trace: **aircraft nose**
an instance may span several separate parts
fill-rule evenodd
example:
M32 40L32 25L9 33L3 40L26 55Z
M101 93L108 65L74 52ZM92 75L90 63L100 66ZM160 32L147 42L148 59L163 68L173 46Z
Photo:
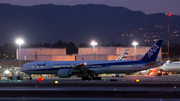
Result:
M20 67L19 70L22 71L22 67Z

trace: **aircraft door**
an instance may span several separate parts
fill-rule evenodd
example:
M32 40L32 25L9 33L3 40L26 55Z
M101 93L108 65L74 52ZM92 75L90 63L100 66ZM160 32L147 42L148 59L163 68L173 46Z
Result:
M109 65L106 65L105 69L107 69L105 70L109 69Z
M52 64L50 63L48 63L47 66L47 68L52 68Z
M29 70L32 69L32 64L29 64L28 67Z
M28 69L31 69L30 63L28 66Z

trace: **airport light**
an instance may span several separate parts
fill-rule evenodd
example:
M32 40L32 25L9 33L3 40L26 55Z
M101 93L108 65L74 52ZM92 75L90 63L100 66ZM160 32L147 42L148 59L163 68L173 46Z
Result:
M24 40L20 38L19 37L16 41L16 45L17 43L19 45L19 49L18 52L19 50L18 54L19 52L18 57L19 61L19 65L21 68L21 57L20 59L21 55L21 46L24 42Z
M136 78L135 82L139 82L141 80L137 79Z
M58 84L58 81L55 81L55 84Z
M134 54L136 58L136 46L139 44L134 40L132 44L134 47Z
M43 94L43 83L44 77L40 77L40 79L39 77L37 83L39 83L39 81L42 81L42 96Z
M6 71L3 73L8 74L11 72L9 70L4 70Z
M95 46L97 45L97 41L96 43L93 39L91 43L91 44L93 47L93 60L95 60Z
M40 82L38 81L43 81L44 79L45 78L42 77L38 78L37 84L38 83Z
M167 42L168 46L167 51L167 62L169 59L169 17L173 15L170 13L166 13L167 17L168 22L167 20L168 25L167 34Z

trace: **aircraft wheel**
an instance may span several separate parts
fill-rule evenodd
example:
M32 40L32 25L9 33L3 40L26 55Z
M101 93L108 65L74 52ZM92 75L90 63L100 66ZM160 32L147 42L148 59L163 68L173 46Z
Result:
M94 78L94 75L90 75L90 78Z
M91 77L82 77L82 80L91 80Z
M9 77L10 80L14 80L13 79L12 75L11 77Z
M17 80L20 80L20 76L17 76Z
M32 80L32 77L30 77L29 80Z
M103 78L99 77L93 77L92 80L101 80Z

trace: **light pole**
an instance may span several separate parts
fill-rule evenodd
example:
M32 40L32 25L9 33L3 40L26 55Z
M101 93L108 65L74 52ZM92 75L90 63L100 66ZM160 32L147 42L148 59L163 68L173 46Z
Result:
M132 44L133 46L134 44L134 53L136 59L136 45L138 45L138 43L134 40Z
M19 46L19 52L18 57L19 61L19 65L21 68L21 57L20 59L21 55L21 46L24 42L24 40L19 38L16 40L16 44L20 45Z
M97 44L93 39L91 43L91 44L93 47L93 62L95 59L95 47Z
M167 36L167 42L168 46L167 51L167 61L169 61L169 17L173 14L169 13L166 13L168 21L167 23L168 23Z

